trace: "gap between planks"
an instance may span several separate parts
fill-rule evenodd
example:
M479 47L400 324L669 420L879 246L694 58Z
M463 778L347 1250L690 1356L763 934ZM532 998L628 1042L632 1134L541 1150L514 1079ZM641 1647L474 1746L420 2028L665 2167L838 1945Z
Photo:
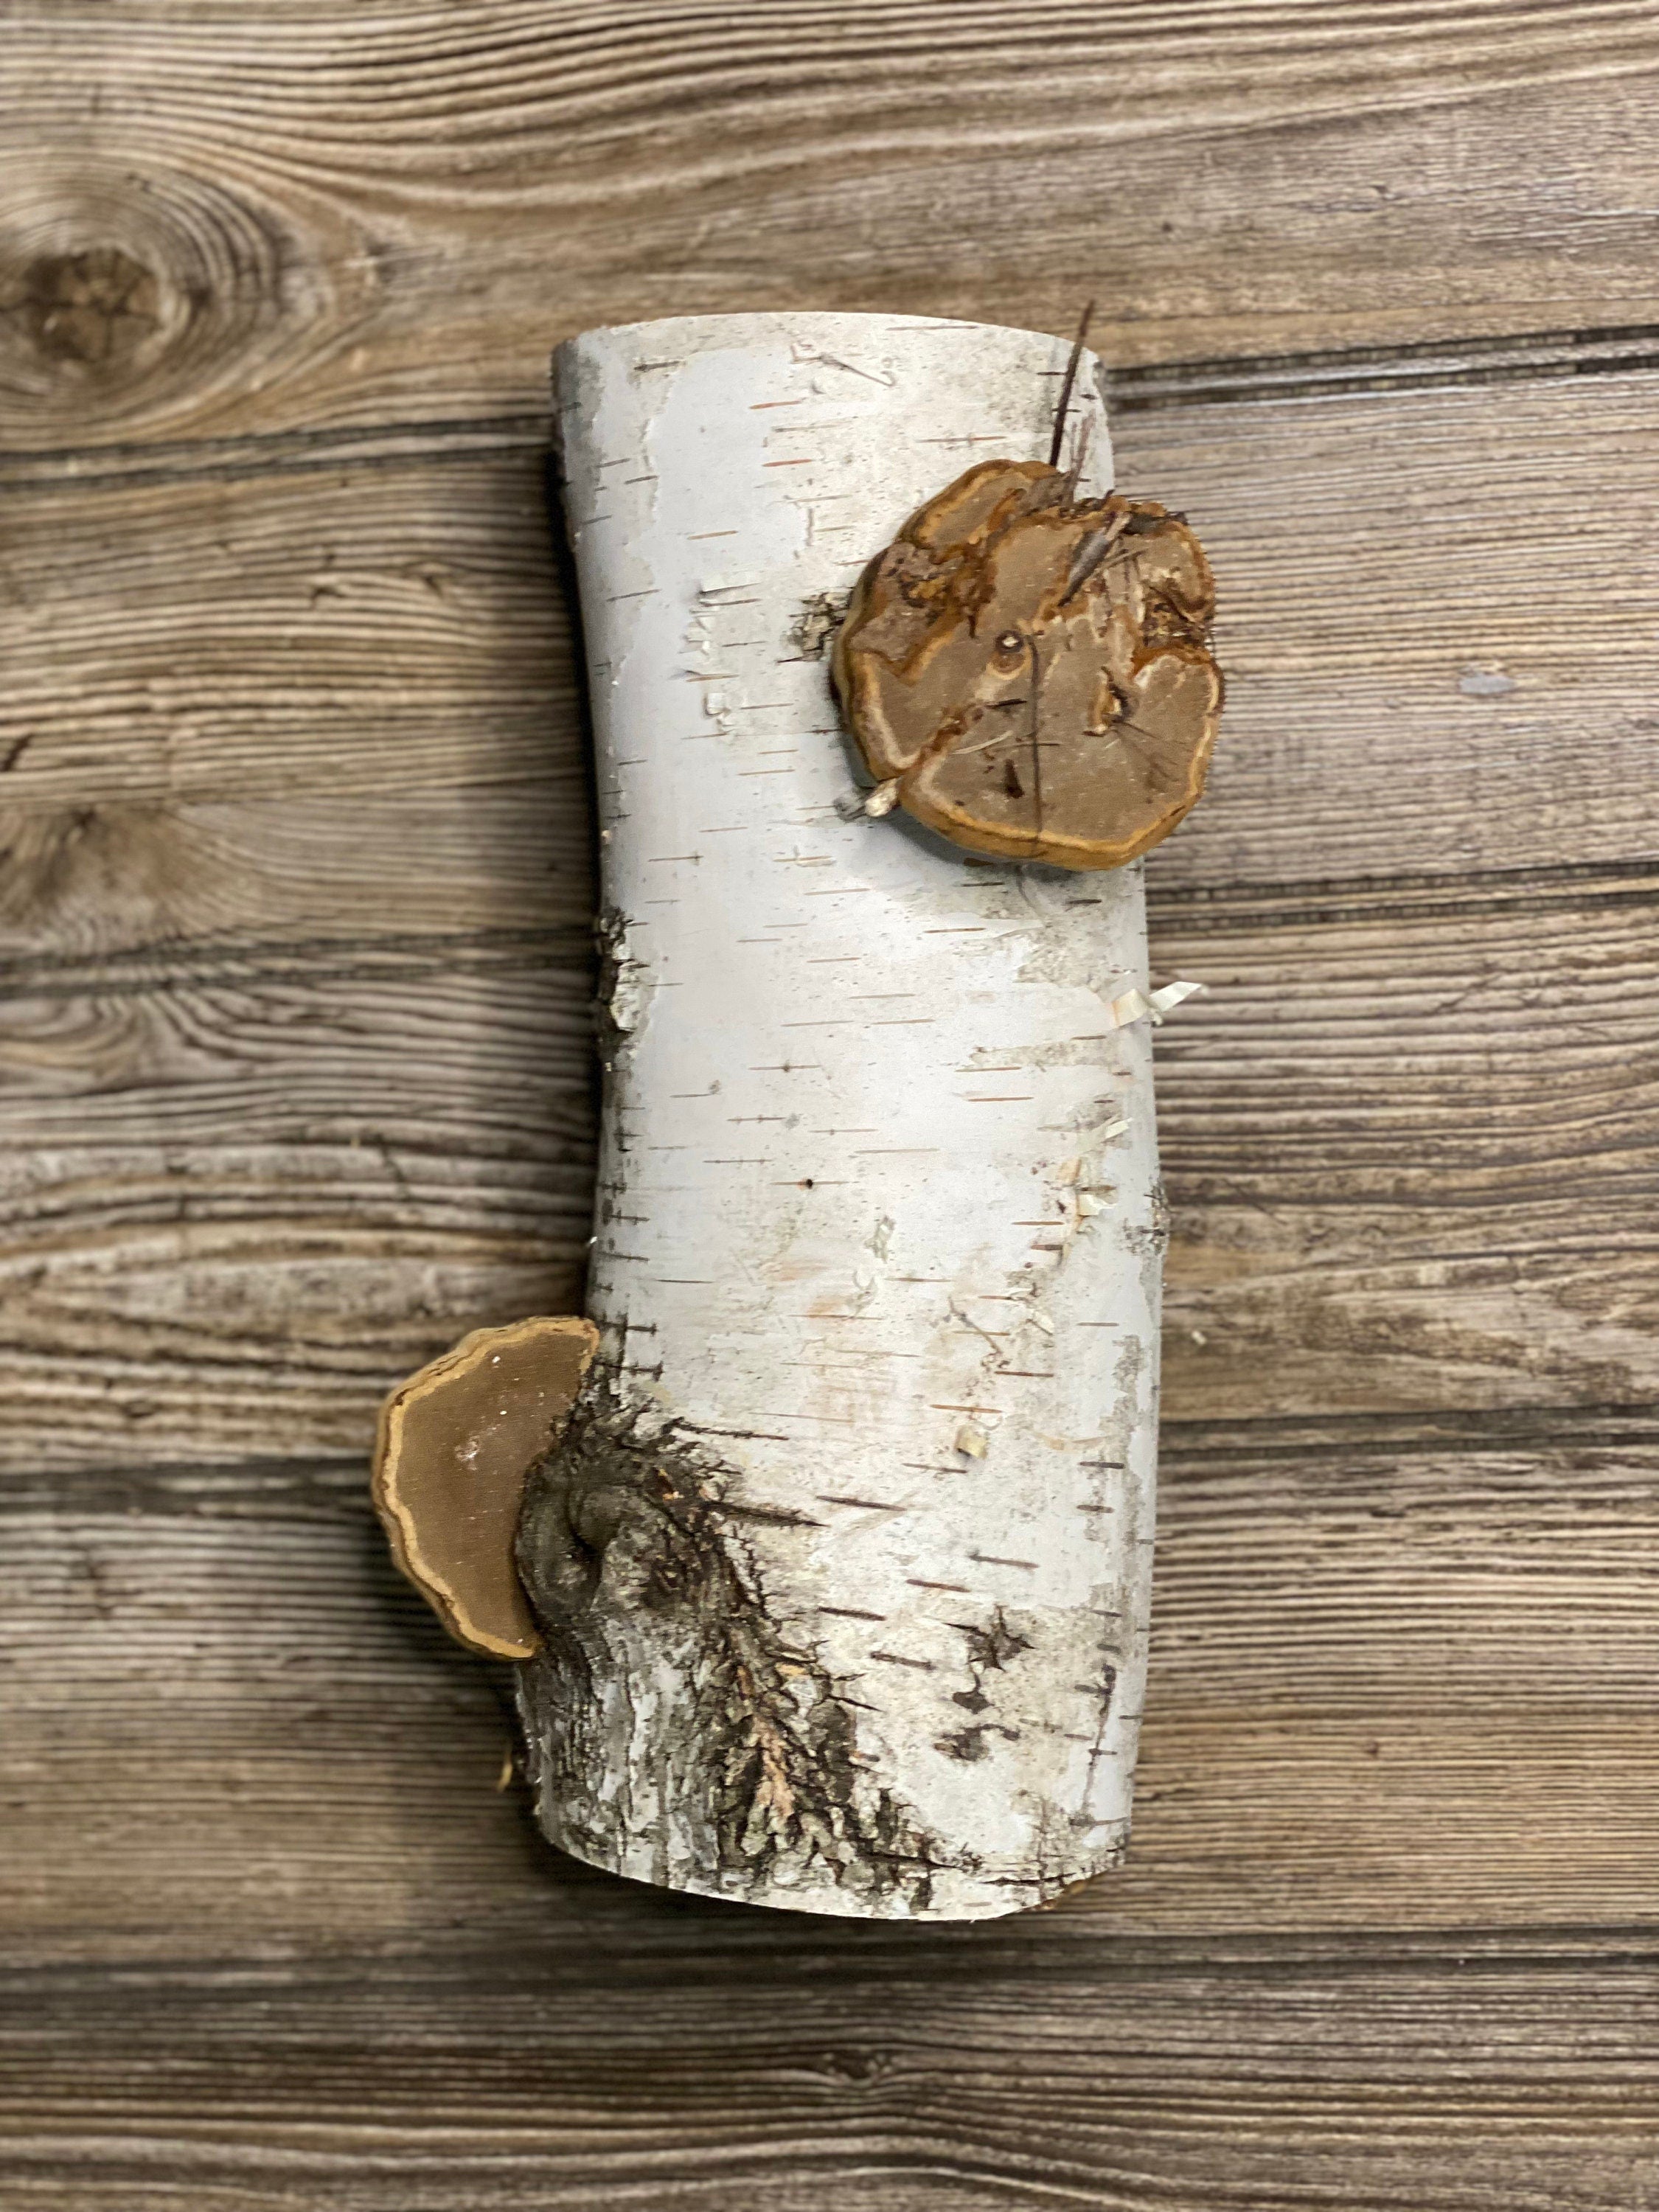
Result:
M1167 1471L1249 1462L1385 1455L1392 1458L1591 1449L1610 1451L1654 1445L1659 1435L1659 1401L1641 1399L1603 1403L1395 1412L1245 1415L1228 1421L1165 1419L1160 1424L1159 1456ZM284 1456L258 1454L201 1461L171 1458L52 1468L33 1476L27 1469L9 1470L0 1486L0 1518L42 1510L176 1511L240 1518L283 1517L279 1509L285 1500L299 1518L333 1518L345 1507L355 1520L367 1515L368 1461L360 1453L321 1451Z
M0 956L0 974L15 991L35 999L133 996L184 981L312 984L322 981L404 981L433 975L581 969L592 962L592 928L573 921L541 926L299 939L171 939L95 953L66 951ZM1261 932L1395 921L1444 921L1553 910L1640 908L1659 902L1658 860L1470 871L1457 874L1371 875L1309 883L1250 884L1210 887L1148 885L1151 920L1185 922L1193 912Z
M1109 368L1109 406L1114 415L1205 406L1389 396L1399 392L1659 371L1659 325L1645 323L1577 331L1531 331L1462 341L1323 349ZM268 474L407 465L411 461L461 462L493 453L549 447L551 408L548 411L284 430L179 441L158 440L45 449L0 449L0 492L20 493L125 483L238 480Z

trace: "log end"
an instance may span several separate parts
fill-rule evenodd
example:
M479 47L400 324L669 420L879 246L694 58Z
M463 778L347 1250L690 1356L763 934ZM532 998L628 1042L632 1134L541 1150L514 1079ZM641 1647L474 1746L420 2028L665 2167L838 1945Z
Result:
M392 1391L381 1408L371 1491L395 1562L459 1643L483 1656L523 1661L537 1652L542 1641L514 1561L514 1536L528 1477L569 1413L598 1344L598 1331L585 1318L544 1316L474 1332Z

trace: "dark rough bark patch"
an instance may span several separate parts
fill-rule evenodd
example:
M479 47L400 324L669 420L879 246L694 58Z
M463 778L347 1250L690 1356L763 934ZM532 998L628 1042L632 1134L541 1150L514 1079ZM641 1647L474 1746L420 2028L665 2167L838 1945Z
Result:
M968 1691L952 1692L952 1702L975 1716L991 1711L993 1700L985 1689L986 1673L1004 1671L1007 1664L1031 1648L1031 1640L1010 1626L1004 1607L996 1607L989 1624L956 1623L967 1645L967 1661L973 1679ZM972 1762L986 1756L986 1737L994 1723L980 1722L940 1741L939 1747L955 1759ZM1012 1741L1016 1733L999 1726L996 1731Z
M1166 1188L1160 1176L1153 1184L1151 1197L1151 1218L1146 1224L1127 1226L1125 1233L1132 1247L1143 1255L1161 1261L1170 1242L1172 1222Z
M734 1471L684 1428L623 1409L607 1376L591 1380L556 1449L532 1473L516 1545L520 1571L545 1640L542 1652L522 1670L522 1701L544 1825L556 1840L601 1863L635 1872L648 1855L654 1879L682 1881L689 1869L730 1893L792 1880L874 1897L902 1890L911 1910L926 1911L936 1869L963 1863L922 1831L907 1808L860 1771L851 1705L823 1664L771 1617L754 1563L720 1500Z
M977 1670L1003 1671L1008 1662L1030 1648L1030 1639L1022 1635L1010 1626L1004 1608L997 1607L988 1625L962 1624L960 1632L968 1644L969 1663Z

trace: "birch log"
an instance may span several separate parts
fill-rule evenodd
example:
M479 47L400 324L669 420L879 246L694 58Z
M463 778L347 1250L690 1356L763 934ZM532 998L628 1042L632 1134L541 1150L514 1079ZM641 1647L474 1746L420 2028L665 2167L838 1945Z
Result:
M1144 1674L1152 1521L1162 1206L1157 1176L1140 870L1092 877L969 858L899 817L848 817L852 775L822 652L834 603L917 506L977 459L1044 456L1067 348L1020 331L883 316L781 313L681 319L586 333L556 356L557 421L590 675L602 840L605 1100L589 1304L602 1348L561 1450L532 1479L518 1557L545 1642L521 1674L521 1704L542 1823L552 1840L589 1863L668 1887L761 1904L903 1919L989 1917L1033 1905L1116 1861L1125 1844ZM1096 363L1085 355L1072 425L1091 421L1083 489L1109 488L1111 463Z

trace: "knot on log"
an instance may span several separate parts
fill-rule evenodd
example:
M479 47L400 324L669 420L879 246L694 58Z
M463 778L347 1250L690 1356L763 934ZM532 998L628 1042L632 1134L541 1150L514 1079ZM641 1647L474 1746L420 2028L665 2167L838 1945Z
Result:
M531 1475L517 1540L518 1570L544 1638L542 1652L521 1671L520 1691L544 1823L555 1841L636 1876L674 1861L720 1868L729 1893L829 1881L857 1895L904 1892L913 1911L926 1911L936 1869L957 1864L889 1790L872 1788L860 1769L853 1704L811 1650L775 1618L738 1530L744 1516L784 1519L723 1502L738 1475L684 1426L620 1410L605 1378L592 1380L556 1448Z

